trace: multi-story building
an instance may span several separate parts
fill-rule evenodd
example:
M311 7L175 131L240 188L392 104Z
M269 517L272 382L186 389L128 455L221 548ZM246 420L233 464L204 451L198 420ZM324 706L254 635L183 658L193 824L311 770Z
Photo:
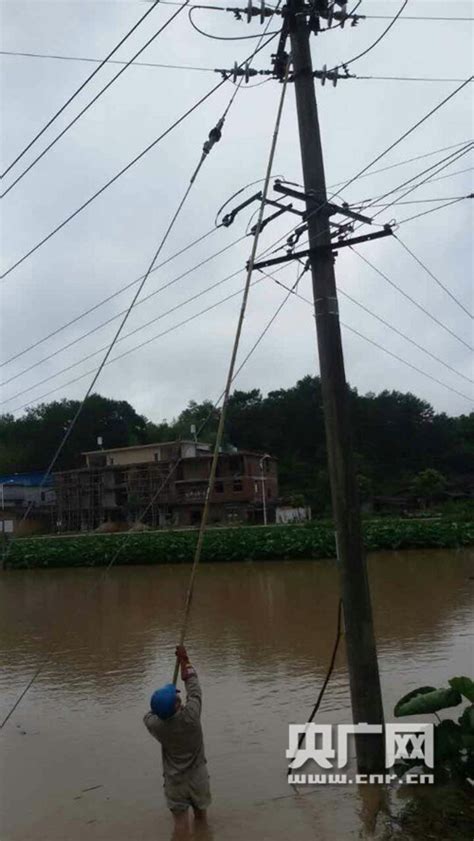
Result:
M83 468L53 474L57 498L57 517L59 529L66 531L91 530L107 522L127 523L132 524L140 519L152 527L169 526L186 527L199 525L208 484L212 455L209 445L193 441L182 440L114 449L104 449L83 453L86 463ZM234 449L219 455L215 485L211 500L210 523L230 524L239 522L256 523L273 520L278 493L277 460L269 455Z

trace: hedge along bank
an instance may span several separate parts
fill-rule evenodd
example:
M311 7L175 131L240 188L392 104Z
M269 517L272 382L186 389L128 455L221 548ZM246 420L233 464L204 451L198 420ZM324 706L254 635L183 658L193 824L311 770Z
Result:
M198 530L180 531L158 531L103 535L91 534L67 537L20 538L14 541L8 554L6 568L45 568L79 566L103 566L110 563L120 548L115 564L150 564L192 562ZM243 527L209 529L205 537L202 560L212 562L264 560L318 559L336 557L334 529L331 523L313 523L308 525L257 527ZM437 521L379 520L364 523L364 540L367 551L424 548L456 548L474 544L474 523Z

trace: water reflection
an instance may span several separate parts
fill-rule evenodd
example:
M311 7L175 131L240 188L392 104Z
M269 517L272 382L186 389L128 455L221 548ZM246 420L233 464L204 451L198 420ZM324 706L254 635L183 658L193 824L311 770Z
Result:
M170 678L189 566L118 567L98 584L102 571L85 569L4 573L0 579L0 689L5 712L24 687L40 659L53 648L52 658L3 733L2 790L5 799L0 836L11 841L75 841L170 840L172 829L161 794L159 749L147 737L140 719L153 687ZM288 722L303 720L313 704L330 657L336 625L338 586L335 564L327 562L203 565L199 573L188 640L204 686L204 728L214 799L209 829L193 829L193 837L202 841L318 840L369 837L376 832L388 806L377 788L327 790L296 798L288 793L284 760ZM419 684L442 684L453 675L470 672L472 656L473 551L457 552L382 553L371 557L369 566L387 719L397 698ZM343 646L319 717L322 722L347 721L349 713L347 673Z

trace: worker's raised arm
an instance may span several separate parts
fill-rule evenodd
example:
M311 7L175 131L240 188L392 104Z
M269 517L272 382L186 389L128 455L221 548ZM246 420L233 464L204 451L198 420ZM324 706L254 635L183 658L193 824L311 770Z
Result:
M180 665L181 677L185 684L186 692L186 703L183 709L183 714L189 720L199 721L201 713L202 701L202 693L198 678L195 670L191 664L186 650L183 645L179 645L176 650L176 655Z

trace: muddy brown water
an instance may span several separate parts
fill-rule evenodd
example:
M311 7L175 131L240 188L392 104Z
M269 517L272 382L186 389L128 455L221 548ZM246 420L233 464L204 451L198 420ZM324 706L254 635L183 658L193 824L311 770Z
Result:
M116 568L107 573L91 569L8 572L0 576L0 715L4 716L41 661L51 652L50 660L0 735L0 839L11 841L169 841L172 826L163 800L159 748L141 723L152 689L171 678L175 645L189 569L187 565L168 566ZM203 841L325 841L379 837L376 792L364 787L321 787L300 798L286 785L286 752L289 722L303 722L314 703L329 660L334 637L338 597L337 572L333 562L292 562L203 565L199 572L187 644L204 688L204 730L214 801ZM386 718L392 720L393 705L400 696L419 685L443 685L452 675L472 673L474 630L472 605L474 592L474 550L374 553L369 564ZM318 719L323 723L350 722L347 672L343 645Z

